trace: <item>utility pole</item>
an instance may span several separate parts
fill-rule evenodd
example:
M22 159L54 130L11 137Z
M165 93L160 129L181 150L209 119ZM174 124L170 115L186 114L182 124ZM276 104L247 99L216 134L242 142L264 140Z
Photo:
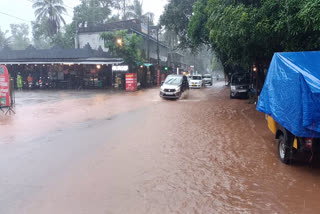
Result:
M194 71L193 71L195 75L196 69L196 55L194 53Z
M123 20L126 20L126 0L123 0Z
M147 53L148 61L150 64L150 18L148 14L148 33L147 48Z
M159 26L157 26L157 60L158 68L160 65L160 55L159 40Z

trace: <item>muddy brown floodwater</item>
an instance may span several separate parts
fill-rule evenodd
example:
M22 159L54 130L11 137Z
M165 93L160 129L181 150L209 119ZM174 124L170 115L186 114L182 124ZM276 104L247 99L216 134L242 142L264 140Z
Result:
M264 115L256 111L254 105L248 104L246 100L229 100L229 88L218 82L211 88L190 91L188 95L177 101L161 100L158 95L158 89L154 89L132 93L108 93L96 92L94 96L88 92L61 92L31 93L28 99L28 93L18 95L17 115L9 118L1 116L0 121L1 133L4 137L0 145L0 213L32 213L75 213L79 214L102 213L160 213L209 213L320 213L320 177L319 164L297 163L291 166L284 165L278 160L276 142L267 127Z

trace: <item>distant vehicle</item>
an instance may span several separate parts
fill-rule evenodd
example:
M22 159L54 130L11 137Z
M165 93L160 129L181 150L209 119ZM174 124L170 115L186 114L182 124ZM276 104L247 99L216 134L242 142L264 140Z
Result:
M165 80L163 84L160 89L160 97L165 98L174 99L178 99L181 97L182 93L188 90L189 90L189 86L187 77L182 75L168 75Z
M212 86L212 75L210 74L204 74L202 78L203 78L203 83L204 85L208 85Z
M230 89L230 98L243 97L248 97L248 93L250 84L250 74L248 73L236 73L231 76Z
M189 87L192 88L201 88L203 86L203 82L202 77L201 75L195 75L191 76L189 83Z

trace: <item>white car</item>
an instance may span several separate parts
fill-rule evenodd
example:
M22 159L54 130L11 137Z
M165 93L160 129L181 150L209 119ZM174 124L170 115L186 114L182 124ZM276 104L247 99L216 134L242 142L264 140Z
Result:
M189 87L192 88L201 88L203 86L203 82L202 77L201 75L193 75L195 76L191 76L189 83Z
M208 85L212 86L212 75L210 74L204 74L203 77L203 81L204 85Z
M181 97L182 93L190 89L189 88L187 77L182 75L168 75L161 87L160 90L160 97L164 98L173 99L178 99Z

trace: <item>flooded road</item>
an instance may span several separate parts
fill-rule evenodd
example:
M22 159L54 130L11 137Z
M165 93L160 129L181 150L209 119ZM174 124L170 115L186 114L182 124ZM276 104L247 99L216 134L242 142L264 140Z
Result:
M287 166L279 162L277 155L277 146L273 136L267 128L264 115L256 111L254 105L248 104L246 100L229 100L229 90L219 81L211 88L192 90L182 99L177 101L163 100L158 97L158 88L132 93L120 93L84 91L80 92L65 91L59 92L26 92L17 94L16 115L11 117L0 116L1 137L0 142L0 213L11 214L75 213L79 214L160 213L318 213L320 209L320 169L317 165L301 164Z

